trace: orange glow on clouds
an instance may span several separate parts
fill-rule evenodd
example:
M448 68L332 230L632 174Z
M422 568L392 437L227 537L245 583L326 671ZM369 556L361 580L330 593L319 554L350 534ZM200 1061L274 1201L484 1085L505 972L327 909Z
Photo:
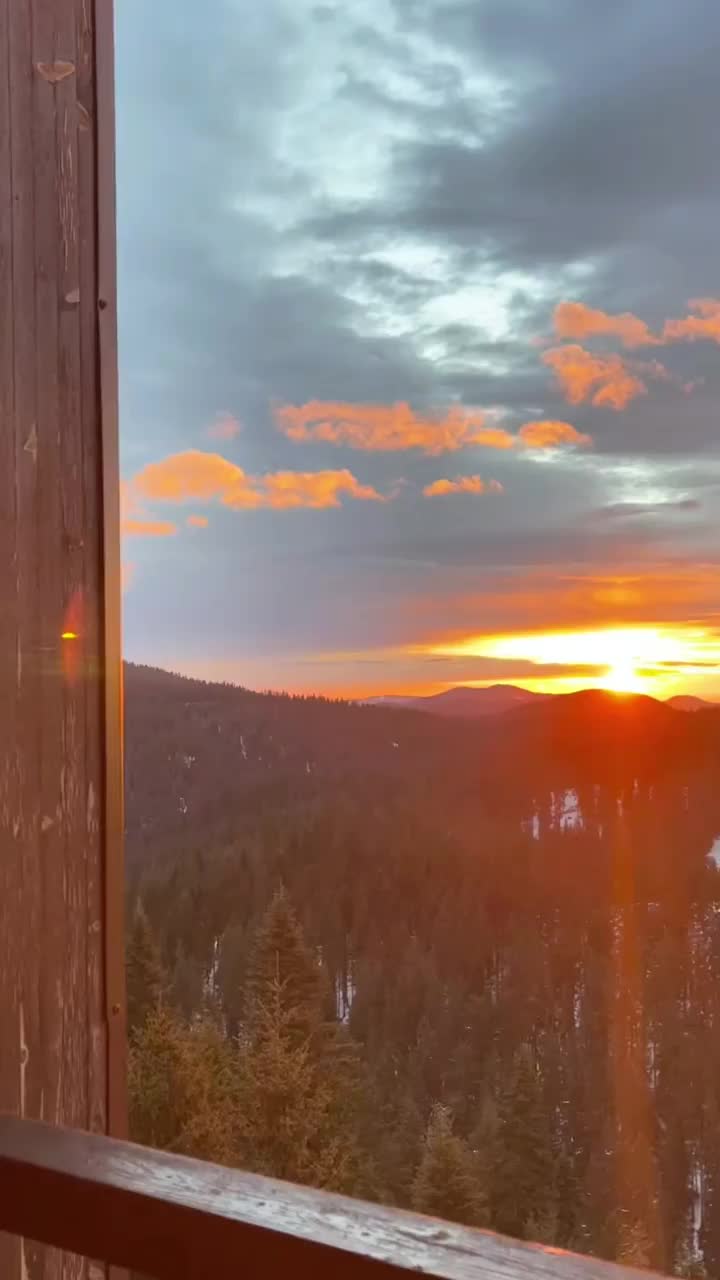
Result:
M639 625L468 637L456 643L430 646L433 654L457 657L480 657L529 662L542 666L581 666L603 668L603 674L582 682L593 687L622 692L663 694L664 687L676 679L679 670L683 675L706 674L709 668L720 668L720 637L707 627L678 625Z
M579 434L571 424L545 421L525 423L516 435L502 427L485 423L482 411L471 412L454 405L443 416L417 415L405 403L389 406L312 401L302 406L285 405L275 409L276 420L282 432L294 442L330 443L360 450L382 452L420 449L429 457L471 446L508 451L522 444L533 449L564 444L592 444L591 437ZM594 359L587 353L583 353L590 360Z
M628 312L613 315L578 302L564 301L557 305L553 316L556 335L562 339L581 340L596 336L617 337L627 349L633 349L646 346L664 345L677 341L705 340L720 343L720 300L711 298L698 298L688 302L689 314L683 318L666 320L660 336L652 333L645 321Z
M361 484L348 469L311 472L280 471L259 476L248 475L242 468L217 454L194 450L188 450L147 465L134 478L132 490L146 500L179 503L195 500L214 501L234 510L267 508L281 510L302 508L319 509L339 506L341 496L363 501L384 501L383 496L371 486Z
M187 517L186 524L192 528L207 528L209 523L208 518L200 515L191 515Z
M665 341L682 340L706 340L720 343L720 300L705 298L690 301L689 306L691 314L683 319L670 320L665 324L663 334Z
M503 493L503 486L496 480L485 481L478 475L458 477L454 480L443 478L439 479L424 487L423 494L427 497L433 497L457 494L469 494L480 495L486 493Z
M122 523L122 535L127 536L162 537L173 536L178 532L176 524L168 521L133 519L125 519Z
M647 385L628 370L622 358L615 354L596 356L575 343L563 347L551 348L544 353L543 360L553 371L564 394L571 404L579 404L588 401L597 407L607 407L618 411L625 408L634 398L647 393Z
M345 402L311 401L300 406L286 405L276 407L275 416L278 427L288 438L296 442L325 442L365 451L388 452L418 449L431 457L472 445L508 450L513 446L513 437L503 429L485 425L483 412L469 412L458 406L453 406L442 414L416 414L406 402L389 405L356 404Z
M594 336L613 336L619 338L625 347L630 349L650 345L659 345L662 340L653 335L646 323L631 313L624 313L612 315L577 302L566 301L558 304L554 313L554 324L556 335L562 339L583 339Z
M592 439L590 435L578 432L572 425L562 421L542 420L526 423L519 431L519 439L528 447L541 449L552 448L565 444L585 447L592 445Z

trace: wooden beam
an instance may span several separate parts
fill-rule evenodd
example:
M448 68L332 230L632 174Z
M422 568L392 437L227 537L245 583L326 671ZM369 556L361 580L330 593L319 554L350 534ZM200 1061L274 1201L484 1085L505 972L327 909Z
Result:
M99 1136L61 1130L14 1118L0 1118L0 1227L137 1270L161 1280L198 1280L263 1276L291 1277L310 1276L315 1280L399 1280L410 1272L444 1280L636 1280L650 1275L602 1261L511 1240L493 1234L225 1168Z
M120 656L119 587L112 566L118 543L114 304L114 218L112 198L112 114L97 77L111 68L112 0L0 0L0 1046L0 1111L101 1131L122 1126L123 1067L122 922L115 906L109 931L107 889L122 884L120 796ZM79 1274L77 1260L61 1259L19 1239L0 1238L0 1275L5 1279Z

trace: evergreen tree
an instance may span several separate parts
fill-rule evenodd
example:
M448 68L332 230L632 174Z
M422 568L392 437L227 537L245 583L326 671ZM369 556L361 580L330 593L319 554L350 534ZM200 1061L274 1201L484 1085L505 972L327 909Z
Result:
M333 1072L326 1071L311 1042L297 1040L298 1013L287 1001L287 993L276 979L270 979L262 1003L258 995L254 1016L254 1033L251 1042L241 1050L239 1064L239 1105L237 1113L237 1137L243 1164L256 1171L287 1180L336 1190L353 1191L358 1173L359 1156L347 1116L343 1116L338 1093L341 1082Z
M237 1107L236 1063L230 1046L211 1022L202 1020L190 1028L169 1008L158 1008L149 1012L142 1026L135 1033L129 1055L130 1132L133 1139L151 1146L228 1164L235 1164L234 1119Z
M380 1176L382 1180L380 1199L406 1207L411 1207L413 1185L420 1158L424 1136L422 1115L413 1097L409 1091L397 1104L394 1091L387 1097L387 1086L383 1087L376 1077L373 1081L374 1100L372 1108L373 1119L377 1120L369 1136L369 1147L377 1156Z
M168 988L167 976L164 969L158 944L142 904L138 898L133 914L126 950L126 978L128 1031L132 1033L142 1027L149 1013L157 1008Z
M287 895L282 889L274 898L261 923L250 954L247 985L246 1018L239 1044L239 1109L237 1115L237 1137L246 1167L289 1180L347 1192L367 1190L368 1172L358 1141L362 1095L362 1077L356 1048L345 1028L326 1018L326 990L321 969L307 945Z
M516 1055L507 1085L501 1091L498 1104L498 1117L491 1161L491 1219L493 1227L502 1233L520 1238L530 1238L531 1229L547 1229L555 1210L554 1183L554 1165L549 1128L533 1057L525 1045Z
M300 1043L319 1028L325 993L322 968L305 941L302 930L285 889L281 887L275 894L256 933L250 952L245 979L245 1027L251 1035L257 1024L265 1019L269 992L274 1002L280 1000L289 1017L284 1024L285 1033Z
M412 1191L413 1208L425 1213L474 1226L483 1225L487 1220L486 1201L481 1180L479 1164L465 1141L452 1133L452 1121L449 1109L437 1103L432 1110Z

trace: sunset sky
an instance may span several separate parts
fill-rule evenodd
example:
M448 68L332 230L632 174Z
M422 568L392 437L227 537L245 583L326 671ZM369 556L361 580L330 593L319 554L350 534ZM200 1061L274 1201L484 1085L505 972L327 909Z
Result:
M246 685L353 695L433 691L453 684L506 682L557 691L589 686L720 698L720 163L718 157L720 6L712 0L424 0L152 0L124 0L116 6L121 423L125 649L128 658Z

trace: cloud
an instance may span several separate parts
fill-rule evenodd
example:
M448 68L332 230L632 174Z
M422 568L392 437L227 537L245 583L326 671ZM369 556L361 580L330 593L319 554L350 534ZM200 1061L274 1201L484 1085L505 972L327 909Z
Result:
M134 477L133 490L148 501L162 502L217 501L229 508L237 510L266 508L279 509L308 508L317 509L340 506L340 495L363 501L385 501L383 497L373 486L361 484L348 469L311 472L280 471L259 476L246 473L242 468L217 454L194 450L188 450L147 465Z
M127 519L122 522L121 529L122 536L164 537L173 536L178 532L177 525L169 521L134 519Z
M242 429L242 425L238 419L228 412L222 412L217 415L215 420L207 426L205 434L211 439L218 441L227 441L232 439L239 435Z
M189 515L186 520L186 524L190 527L195 528L207 528L209 523L208 518L200 515Z
M313 401L300 405L282 405L275 408L275 420L282 433L295 442L323 442L365 451L388 452L417 449L432 457L473 445L506 450L513 446L513 437L501 428L486 426L482 412L471 412L457 406L452 407L443 414L422 414L414 412L408 404L401 402L390 405L356 404L345 402Z
M121 536L163 537L172 536L177 533L177 526L171 522L153 519L147 515L139 499L138 495L126 481L120 481L120 526Z
M665 321L661 336L654 335L645 322L631 312L610 314L602 310L591 308L580 302L564 301L557 305L554 312L554 326L556 335L562 339L583 339L595 336L618 337L628 350L648 346L658 346L677 341L710 341L720 344L720 299L700 298L689 301L689 313L686 317ZM668 376L663 367L654 362L657 376Z
M622 358L618 355L596 356L587 351L581 345L571 344L563 347L552 348L543 354L543 362L552 368L567 400L572 404L580 404L588 401L597 407L607 407L618 411L625 408L635 398L647 393L647 386L641 379L629 372Z
M315 509L340 506L339 497L342 493L355 500L368 501L385 501L383 497L373 486L361 484L348 469L304 473L291 471L279 472L255 479L260 488L261 505L281 509L304 507Z
M690 314L685 318L666 321L662 335L665 341L690 341L705 340L720 344L720 300L708 298L700 298L689 301Z
M469 475L453 479L441 478L425 486L423 490L424 496L429 497L444 496L454 494L466 494L503 493L503 486L496 480L485 481L478 475Z
M582 339L594 336L610 336L619 338L625 347L629 349L652 345L659 345L663 340L653 335L645 322L629 312L612 315L600 310L591 308L580 302L563 301L556 306L553 319L556 335L562 339Z
M579 432L572 425L562 421L548 420L539 420L526 423L520 429L518 433L519 438L527 447L540 449L556 447L563 444L582 446L590 446L593 442L590 435Z
M663 515L674 511L679 512L694 512L701 509L701 504L699 500L688 497L651 502L635 502L629 501L612 503L600 508L592 514L603 520L630 517Z

